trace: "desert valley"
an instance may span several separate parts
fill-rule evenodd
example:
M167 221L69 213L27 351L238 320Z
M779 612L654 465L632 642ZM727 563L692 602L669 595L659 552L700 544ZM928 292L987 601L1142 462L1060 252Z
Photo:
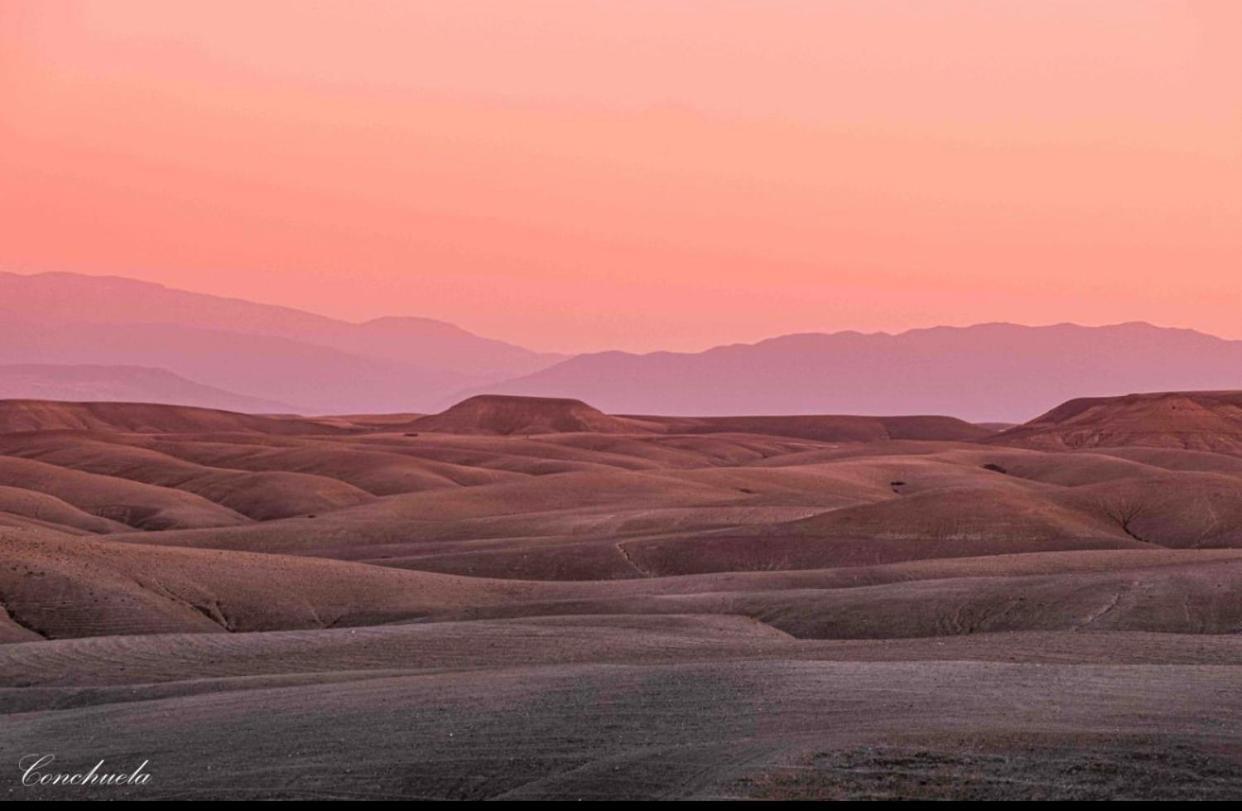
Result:
M937 416L679 417L607 414L580 400L481 395L431 415L264 416L173 405L0 401L0 700L3 761L55 752L57 770L145 768L146 784L69 789L5 783L6 796L301 798L1238 798L1242 783L1242 393L1191 392L1074 399L1025 424L1004 428Z
M226 800L1242 800L1242 318L1242 2L1223 0L1036 2L821 0L592 1L280 0L0 0L0 800Z

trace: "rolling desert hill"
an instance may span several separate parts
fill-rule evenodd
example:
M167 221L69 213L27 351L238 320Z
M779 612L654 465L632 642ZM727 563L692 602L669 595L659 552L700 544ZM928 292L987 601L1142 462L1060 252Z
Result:
M161 404L118 402L68 402L20 399L16 400L0 400L0 434L65 430L88 431L109 431L125 433L204 433L321 434L340 433L346 430L313 420L294 417L253 415L223 410Z
M65 765L149 759L152 784L109 791L113 797L657 798L1090 797L1235 798L1242 795L1242 517L1242 459L1229 450L1231 394L1187 393L1076 401L1003 433L945 417L615 417L575 399L475 397L436 415L262 416L155 404L0 401L0 725L4 751L53 750ZM1179 438L1196 429L1196 441L1153 441L1151 425ZM99 796L99 789L47 790L36 796ZM16 783L0 783L0 797L30 796Z
M558 433L645 433L655 428L638 420L609 416L579 400L564 398L536 398L487 395L477 395L454 405L439 414L420 417L410 422L407 427L413 430L458 434L523 435Z
M463 575L537 580L620 579L770 568L813 569L925 559L1081 549L1242 548L1242 470L1229 456L1192 450L1143 458L1143 448L1047 451L996 444L1000 438L957 421L916 418L904 431L932 430L932 438L893 439L892 422L808 417L751 421L612 418L578 401L490 397L469 400L439 415L396 424L254 416L168 406L95 403L0 402L0 450L6 484L52 498L77 511L65 531L81 532L85 525L134 543L307 555ZM51 519L25 506L9 522ZM965 426L977 442L956 439ZM90 516L116 522L101 527Z
M1196 450L1242 456L1242 391L1197 391L1138 394L1107 398L1083 398L1072 400L1025 424L1006 430L991 438L998 443L1048 449L1139 448L1160 448Z
M974 440L989 436L993 431L951 417L931 416L866 417L847 415L813 415L737 417L680 417L607 415L579 400L568 398L550 398L497 395L475 395L438 414L416 417L405 423L394 421L379 423L364 417L355 419L355 424L456 434L527 435L576 432L614 434L638 433L711 434L731 433L793 437L826 441L873 441L889 439Z
M993 431L987 427L971 424L953 417L937 416L888 416L814 415L786 416L712 417L641 417L635 418L664 425L666 431L673 433L740 433L777 435L831 442L869 442L900 439L919 440L974 441L990 435Z
M917 329L899 334L845 332L781 336L757 343L722 346L697 353L658 352L644 355L614 352L580 355L531 374L487 387L488 393L580 398L609 413L717 416L828 413L868 415L901 414L947 414L974 422L1022 422L1066 399L1088 395L1118 395L1134 391L1205 390L1237 388L1242 382L1242 341L1229 341L1189 330L1161 328L1140 322L1089 328L1070 324L1036 327L1002 324Z

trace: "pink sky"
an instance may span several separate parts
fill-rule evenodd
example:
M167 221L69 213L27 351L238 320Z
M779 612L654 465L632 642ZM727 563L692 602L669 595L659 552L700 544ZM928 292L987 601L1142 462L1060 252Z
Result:
M359 319L389 314L427 315L540 349L688 349L797 331L869 330L988 321L1106 323L1141 319L1242 338L1242 4L1234 0L816 1L419 2L40 2L0 2L0 269L117 274Z

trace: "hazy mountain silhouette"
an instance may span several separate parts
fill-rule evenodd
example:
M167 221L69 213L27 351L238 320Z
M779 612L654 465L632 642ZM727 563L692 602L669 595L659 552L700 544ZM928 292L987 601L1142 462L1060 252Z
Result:
M1087 327L1068 324L1038 327L998 324L920 329L897 334L851 332L789 335L751 344L722 346L699 353L661 352L639 355L615 351L581 355L524 377L485 388L487 392L548 397L578 397L612 414L722 415L836 413L869 415L946 414L977 421L1023 421L1069 398L1158 390L1228 389L1242 387L1242 344L1190 330L1163 328L1141 322L1111 326Z
M100 401L165 404L181 404L192 403L201 407L253 413L280 413L295 410L290 404L259 399L200 384L162 369L134 366L20 364L0 366L0 400L29 399L81 402L96 402Z
M132 365L162 368L202 384L265 400L291 404L304 411L414 410L427 409L455 390L533 371L563 358L476 336L451 324L422 318L384 318L356 325L290 308L193 293L123 278L54 273L25 276L0 272L0 364ZM208 405L195 399L189 405Z
M1022 422L1070 398L1146 392L1242 388L1242 344L1189 330L1132 323L1103 327L990 325L920 329L897 334L851 332L787 335L755 343L721 346L698 353L592 353L567 359L476 336L453 325L425 318L391 317L355 324L290 308L186 292L128 279L56 273L27 276L0 273L0 364L138 366L162 369L209 388L296 408L305 413L422 412L439 410L471 394L489 393L582 399L610 414L656 414L685 416L823 414L889 415L944 414L976 421ZM219 405L216 396L180 388L186 405ZM123 388L131 383L118 379L100 388Z

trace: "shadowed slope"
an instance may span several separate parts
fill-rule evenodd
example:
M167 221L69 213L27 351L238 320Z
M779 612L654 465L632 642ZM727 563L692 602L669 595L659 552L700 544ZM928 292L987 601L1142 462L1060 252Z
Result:
M577 614L729 614L747 616L802 638L886 638L1019 630L1122 630L1226 634L1242 628L1242 553L1224 550L1204 553L1165 551L1054 553L920 562L816 571L710 575L615 582L540 583L490 580L401 570L336 561L241 552L146 547L27 529L0 529L0 600L13 624L48 638L138 633L248 631L360 625L420 618L443 620Z
M0 481L7 486L45 494L61 500L86 513L137 529L158 530L175 528L220 527L247 523L248 519L239 513L194 493L151 485L110 476L88 473L31 460L0 456Z
M288 471L248 471L206 466L182 460L153 450L77 434L58 433L0 438L0 452L58 466L114 478L120 481L134 481L195 494L254 519L261 520L328 511L373 501L371 494L343 481L328 477Z
M233 552L140 547L28 529L0 529L0 600L13 622L44 637L71 637L113 634L244 631L374 623L421 616L453 607L487 605L521 594L524 585L397 570L341 562Z
M46 525L92 533L103 533L128 530L127 526L117 521L106 519L83 510L53 495L35 490L4 485L0 485L0 515L21 516Z
M640 419L664 425L669 432L691 434L714 433L743 433L787 436L827 442L869 442L906 439L913 440L972 441L992 435L992 430L951 417L937 416L913 416L877 417L846 415L798 415L790 416L715 417L680 418L660 417L636 417Z
M1233 547L1242 543L1242 477L1219 471L1176 470L1101 454L1057 453L958 444L905 442L835 447L741 435L651 436L549 435L539 439L447 436L440 438L364 438L416 460L426 454L482 466L500 465L516 473L503 481L406 493L308 518L293 518L245 527L124 536L130 542L307 554L468 575L530 579L612 579L737 570L817 568L931 558L1055 550L1168 547ZM573 467L548 471L538 455L577 454Z

